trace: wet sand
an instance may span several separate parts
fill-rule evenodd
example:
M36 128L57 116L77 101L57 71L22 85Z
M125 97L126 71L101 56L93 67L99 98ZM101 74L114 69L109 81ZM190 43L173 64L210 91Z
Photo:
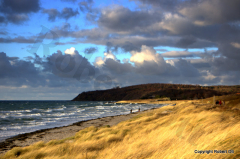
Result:
M150 109L145 111L139 112L134 112L130 114L113 116L106 117L100 118L84 121L77 122L67 126L52 128L48 129L44 129L36 131L30 133L20 134L16 136L9 138L2 142L0 142L0 154L3 154L15 147L23 147L28 146L37 142L42 141L47 142L51 140L58 139L56 140L63 139L76 135L75 134L75 133L81 130L90 126L92 126L99 127L108 125L111 126L116 125L122 121L128 120L129 119L139 114L147 111L151 111L153 109Z

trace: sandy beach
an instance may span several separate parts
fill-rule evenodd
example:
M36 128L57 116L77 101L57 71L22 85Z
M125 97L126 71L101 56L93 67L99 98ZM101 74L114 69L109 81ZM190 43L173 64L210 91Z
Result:
M63 139L74 136L76 132L77 132L85 128L92 126L99 127L108 125L111 126L116 125L122 121L128 120L129 119L137 115L147 111L151 111L153 109L151 109L139 112L134 112L130 114L123 115L111 116L100 118L84 121L80 121L67 126L53 128L38 130L33 132L21 134L18 135L7 139L4 141L0 142L0 154L3 154L15 147L23 147L31 145L40 141L47 142L51 141L52 140L58 140ZM175 105L176 103L180 103L187 102L187 100L185 101L158 101L154 99L148 99L144 100L137 100L119 101L115 103L145 103L158 104L162 104Z
M28 146L40 141L47 142L51 140L55 140L64 139L75 135L75 133L85 128L92 126L99 127L108 125L111 126L116 125L122 121L124 121L144 112L152 110L153 109L150 109L145 111L139 112L134 112L130 114L123 115L111 116L100 118L84 121L77 122L67 126L53 128L40 130L34 132L22 134L9 138L2 142L0 142L0 154L3 154L15 147L23 147Z
M5 159L20 157L23 158L48 158L46 159L69 158L113 158L167 158L169 154L173 154L175 158L182 158L188 156L188 158L237 158L240 156L239 145L239 137L238 133L240 125L239 110L239 96L233 96L216 97L217 100L221 99L227 102L225 105L215 105L212 98L200 100L156 101L155 99L143 100L119 101L119 103L136 103L169 104L160 108L151 109L140 112L134 112L130 114L105 117L86 121L77 122L68 126L56 128L41 130L35 132L19 135L15 137L7 139L6 141L1 143L0 152L6 155L0 155L0 158ZM224 154L214 152L216 151L224 152ZM201 152L207 152L204 154L198 154Z

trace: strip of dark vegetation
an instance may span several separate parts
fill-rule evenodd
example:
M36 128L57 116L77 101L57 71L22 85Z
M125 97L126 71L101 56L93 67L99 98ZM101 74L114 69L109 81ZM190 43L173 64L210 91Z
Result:
M211 97L215 95L218 96L231 94L240 92L240 87L239 85L235 86L205 86L195 85L173 84L162 84L158 83L160 84L145 84L125 87L121 88L117 87L111 89L105 90L97 90L95 91L83 92L73 99L73 101L115 101L124 100L143 99L158 98L167 97L171 99L172 100L185 100L206 98Z

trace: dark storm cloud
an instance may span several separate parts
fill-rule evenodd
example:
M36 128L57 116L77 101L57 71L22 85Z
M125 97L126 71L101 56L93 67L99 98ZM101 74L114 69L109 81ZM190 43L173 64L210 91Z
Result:
M17 14L13 13L15 14L5 14L5 16L0 16L0 23L4 23L6 24L10 22L11 23L17 24L21 24L24 23L24 22L29 20L29 16L26 14Z
M118 53L116 52L118 52L118 47L120 46L116 45L112 45L114 44L110 42L107 42L106 45L106 52L111 52L109 51L114 52Z
M72 8L66 7L64 8L63 9L60 13L57 9L45 9L41 12L47 14L48 14L48 20L51 21L55 21L57 17L58 18L62 18L68 20L68 19L76 16L80 13L76 10L74 11Z
M7 57L5 53L1 52L0 55L0 63L1 67L0 74L0 85L3 85L8 86L6 85L15 86L20 86L26 84L30 86L35 87L40 85L44 85L44 78L41 77L40 74L39 70L35 67L33 63L29 61L19 60L19 59L15 57L10 57L12 58Z
M47 62L41 65L44 67L44 71L51 71L55 75L62 78L72 78L80 82L89 82L94 79L95 75L98 73L98 69L93 66L93 65L89 63L88 59L85 58L80 55L76 50L70 54L66 52L64 54L60 51L58 50L57 52L48 57L47 58Z
M125 41L121 46L122 50L125 52L136 51L140 51L141 47L137 45L132 43L129 41Z
M134 67L129 63L121 63L118 61L116 61L112 59L108 59L105 61L104 68L111 72L112 76L114 73L115 77L117 74L117 76L131 72L130 73L134 70Z
M84 53L88 54L92 54L96 52L98 49L97 47L88 47L90 48L85 48Z
M240 70L239 69L240 65L239 60L225 58L223 57L218 57L213 60L211 72L213 74L216 76L225 76L223 75L228 76L226 75L233 73L231 72L235 72L235 74L236 76L240 74Z
M92 10L93 0L89 0L85 1L82 1L78 3L79 7L82 12L92 12Z
M219 45L219 48L218 53L223 56L227 57L229 59L240 60L240 55L239 53L240 49L239 45L240 43L223 43Z
M28 14L31 13L35 13L39 11L40 9L40 5L39 0L2 0L0 4L0 12L3 13L3 14L5 18L3 20L3 17L0 17L0 23L3 22L7 23L8 22L19 24L23 23L25 21L29 20Z
M209 25L217 23L222 23L236 21L240 19L240 12L239 8L240 4L240 0L227 0L229 1L223 0L205 0L197 2L196 3L196 4L184 7L178 11L181 13L181 14L195 21L196 24L201 25Z
M204 71L212 69L211 68L211 64L212 66L211 61L207 60L197 59L192 59L194 60L190 60L190 62L192 65L193 66L199 70L200 71Z
M0 43L33 43L38 42L40 41L36 41L32 36L32 38L28 38L28 39L24 37L20 36L13 38L0 38Z
M9 14L16 13L27 13L36 12L40 10L40 5L39 0L2 0L0 4L0 10L1 10L0 12L5 13L11 13Z
M0 16L0 23L2 23L6 22L5 19L5 17L4 16Z
M19 57L7 57L9 61L12 61L19 60Z
M188 46L194 44L197 40L195 37L191 36L187 36L182 38L177 42L176 46L181 47L187 48Z
M135 11L131 11L130 9L120 6L116 6L113 8L107 8L103 10L102 11L98 21L99 26L102 27L118 32L125 31L129 32L136 28L136 30L139 28L146 27L160 20L161 20L161 14L158 12Z
M116 50L120 48L124 51L130 51L135 50L139 51L142 45L155 46L163 45L166 46L175 46L175 44L179 41L179 37L164 36L166 37L153 37L131 36L125 36L119 35L117 34L113 36L108 34L110 33L106 30L103 30L96 28L77 31L74 31L69 28L69 26L65 27L61 26L62 27L57 27L52 29L51 31L56 34L59 38L64 37L69 37L76 38L72 41L61 43L55 43L58 44L62 44L60 45L66 44L87 43L91 43L99 45L101 45L111 44L111 51ZM0 39L0 43L9 43L13 42L22 43L33 43L36 38L36 36L31 36L33 37L26 37L28 38L23 37L13 38L2 38ZM52 39L52 34L47 34L45 37L45 34L39 34L38 39L41 43L41 39ZM109 47L108 45L106 46Z
M175 63L175 67L178 69L182 76L187 77L199 77L200 75L199 71L189 62L185 60L181 59L179 59L179 61Z
M232 43L230 44L222 43L219 45L219 49L214 53L213 54L214 57L211 64L212 67L210 71L211 71L211 73L217 76L226 76L235 74L235 75L237 78L240 73L240 69L239 71L240 65L240 54L239 56L240 47L239 43ZM240 81L235 78L232 78L237 80L234 82Z
M78 5L81 12L85 14L86 23L89 24L97 24L97 21L99 17L101 9L97 7L94 7L94 1L92 0L84 0L80 2L79 1Z
M29 20L29 19L28 15L24 14L10 14L12 15L7 15L7 19L8 21L16 24L20 24L25 21Z
M42 86L51 87L61 87L78 85L83 82L86 83L91 82L94 78L99 72L94 66L89 63L87 59L81 56L76 50L74 54L64 54L60 51L53 54L45 59L41 58L35 53L33 58L32 56L26 58L26 60L22 60L17 57L7 57L6 53L0 52L0 85L9 86L19 87L23 86L36 87Z
M54 8L50 9L45 9L41 12L47 14L48 14L48 20L51 21L55 21L55 20L59 14L60 13L56 10L58 9L52 9Z
M240 40L240 27L238 25L224 24L222 25L221 26L217 31L218 31L215 37L216 37L216 41L222 44L225 44L233 42L239 42Z
M66 8L63 9L60 15L60 17L61 17L67 20L68 19L75 16L79 14L79 13L76 9L75 11L71 8L66 7Z

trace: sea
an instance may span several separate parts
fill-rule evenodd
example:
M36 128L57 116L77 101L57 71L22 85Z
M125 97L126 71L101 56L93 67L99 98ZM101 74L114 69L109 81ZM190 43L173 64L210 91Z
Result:
M117 104L112 102L100 101L37 101L0 101L0 142L6 139L17 135L36 131L37 130L57 127L66 126L76 122L94 119L102 117L113 116L118 115L129 114L131 109L133 112L137 112L140 107L141 112L142 111L149 109L165 106L160 104L139 104L135 103L125 104Z

